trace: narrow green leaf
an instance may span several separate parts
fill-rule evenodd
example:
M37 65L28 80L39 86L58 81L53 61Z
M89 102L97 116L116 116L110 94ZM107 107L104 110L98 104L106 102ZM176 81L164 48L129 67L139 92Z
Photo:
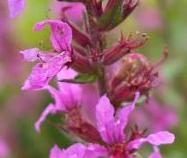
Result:
M96 74L84 73L85 74L80 74L76 76L74 80L81 83L91 83L97 80L98 76Z

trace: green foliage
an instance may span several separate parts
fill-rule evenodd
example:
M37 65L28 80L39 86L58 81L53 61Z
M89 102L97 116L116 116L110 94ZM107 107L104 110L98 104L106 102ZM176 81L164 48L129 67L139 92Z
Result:
M98 78L99 77L95 74L87 73L83 73L85 74L80 74L75 77L74 81L80 83L90 83L95 82Z

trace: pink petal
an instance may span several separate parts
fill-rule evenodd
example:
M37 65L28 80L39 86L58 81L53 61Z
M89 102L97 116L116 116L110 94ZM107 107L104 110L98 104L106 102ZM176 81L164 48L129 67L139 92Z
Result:
M58 82L58 85L60 90L63 94L64 96L62 97L66 99L64 99L64 104L68 105L72 104L76 104L79 103L79 105L81 101L81 97L82 91L81 93L81 88L82 84L81 86L78 84L74 84L63 82ZM67 69L66 67L60 71L57 77L59 79L57 80L68 79L74 79L74 78L77 74L78 73L73 70L74 69L69 68Z
M80 102L81 89L80 85L66 83L62 83L61 86L62 86L60 90L58 90L50 86L46 86L45 89L47 89L50 93L54 99L55 101L55 105L58 110L59 111L64 112L68 112L66 111L70 110L75 107L81 105Z
M174 134L171 133L166 131L161 131L163 132L159 132L155 134L150 134L148 137L144 138L137 139L130 142L129 141L128 148L130 150L135 149L139 149L143 144L147 142L154 146L158 146L164 144L169 144L173 143L175 138Z
M34 28L36 32L37 31L41 31L45 25L49 25L51 28L51 40L52 44L56 51L61 52L67 50L71 50L72 35L72 31L69 25L68 24L63 22L59 20L44 20L44 21L37 23Z
M47 66L46 64L48 71L48 77L52 76L50 77L52 77L58 74L60 71L65 65L67 63L71 61L71 59L69 55L64 53L62 53L60 54L55 56L51 58L47 61Z
M135 96L135 98L132 104L124 107L118 111L116 117L119 124L119 129L121 138L119 139L124 139L124 130L128 122L129 114L135 109L135 105L139 98L140 94L138 91Z
M133 102L130 106L127 106L118 111L118 112L115 118L114 117L114 109L109 100L106 96L103 96L100 100L96 107L96 113L97 127L103 139L106 143L110 144L114 142L118 142L119 143L123 142L125 137L124 133L124 129L126 125L128 122L128 117L130 113L134 110L135 104L137 101L139 97L139 91L138 93L137 91L136 96Z
M150 154L152 155L149 156L149 158L162 158L162 156L161 155L158 147L154 147L154 152Z
M166 131L161 131L163 132L159 132L154 134L150 134L146 139L146 141L153 145L157 146L163 144L172 144L174 142L175 138L174 134L171 133Z
M72 79L76 77L77 73L76 71L70 68L67 68L65 67L58 73L57 78L58 80L67 79ZM60 81L59 84L61 83Z
M86 85L81 85L81 92L80 101L82 106L81 107L81 112L82 118L90 123L94 126L96 126L96 106L98 102L99 98L99 93L98 93L96 85L92 84L84 84Z
M132 140L134 141L129 142L127 147L128 147L129 150L133 150L136 149L136 150L140 148L142 145L142 144L146 142L147 141L143 138L139 138L141 139Z
M35 124L35 128L37 132L40 132L40 127L41 125L45 120L49 114L55 114L57 111L56 107L54 106L56 105L51 104L50 103L42 113L39 118Z
M106 148L100 145L96 144L89 144L87 148L85 153L84 158L92 158L107 157L108 156L108 152Z
M63 152L63 156L60 158L84 158L84 156L86 148L84 145L78 143L76 144L75 144L71 146L65 150ZM55 156L54 158L56 158Z
M41 89L48 84L49 79L48 76L47 69L42 67L44 66L42 64L38 64L34 66L30 75L25 82L22 88L22 90L28 90L28 89L32 90L36 90Z
M79 143L72 145L66 149L62 149L62 150L56 145L51 149L50 154L50 158L96 158L100 157L108 155L107 154L107 150L103 147L99 145L95 144L90 144L87 146L85 146Z
M37 60L38 58L39 53L39 49L37 48L31 48L33 49L29 49L22 51L19 52L23 55L24 59L25 60L29 62L32 62Z
M20 14L24 8L24 4L25 6L24 1L25 0L8 0L9 12L11 18L15 18L16 16L20 15Z
M96 115L97 123L97 127L103 140L107 143L109 144L113 142L113 138L111 136L111 132L112 134L113 130L111 126L113 126L114 122L114 109L109 100L107 97L108 96L102 96L99 101L99 102L96 106Z
M42 89L49 84L47 83L56 76L60 70L64 67L66 63L70 61L70 60L69 56L66 56L66 54L61 54L50 58L47 62L43 63L40 63L34 66L30 75L25 82L22 88L22 90L29 90L27 89L34 90Z
M64 112L68 110L66 107L67 106L63 104L63 99L67 99L65 98L64 98L63 94L61 92L50 86L47 86L46 88L50 93L52 97L53 97L55 101L55 105L56 109L58 109L60 111Z
M56 145L50 150L50 154L49 158L62 158L62 156L63 150L62 150Z

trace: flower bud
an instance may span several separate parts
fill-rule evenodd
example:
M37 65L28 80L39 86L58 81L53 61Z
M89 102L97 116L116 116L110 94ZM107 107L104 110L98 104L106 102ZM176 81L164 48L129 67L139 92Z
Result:
M123 17L125 18L129 15L130 15L131 12L135 9L138 4L139 0L124 0L123 3Z
M97 143L95 142L100 142L101 140L100 136L96 128L92 125L83 119L79 108L75 108L69 111L69 112L65 114L65 120L66 126L64 127L74 135L85 141L90 142Z
M79 72L83 73L87 73L91 71L92 69L92 68L89 61L88 57L84 56L79 52L81 51L78 51L74 50L73 57L72 55L73 61L71 66L76 70Z
M136 53L132 53L127 55L126 55L122 61L121 67L119 69L112 80L111 81L110 86L110 90L109 95L114 103L118 102L129 101L133 100L136 91L140 91L142 95L143 94L147 94L149 90L153 87L153 81L158 73L153 73L153 68L149 62L147 60L144 55Z
M107 3L103 13L99 19L98 24L98 29L101 31L107 31L112 29L119 25L119 24L125 20L136 7L138 4L138 0L108 0L108 3Z
M105 50L103 54L103 61L104 65L110 65L112 64L123 57L131 52L131 50L136 49L144 45L146 45L145 44L149 38L146 33L141 33L137 32L136 34L131 34L125 38L124 39L123 34L120 41L116 45L111 48Z

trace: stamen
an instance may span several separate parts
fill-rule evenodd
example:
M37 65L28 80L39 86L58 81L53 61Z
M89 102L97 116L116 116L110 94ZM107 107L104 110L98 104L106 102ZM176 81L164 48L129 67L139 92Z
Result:
M164 63L162 62L165 62L169 54L169 50L167 46L165 46L163 50L162 56L159 60L159 61L154 64L153 63L153 67L154 69L158 67L162 64Z

